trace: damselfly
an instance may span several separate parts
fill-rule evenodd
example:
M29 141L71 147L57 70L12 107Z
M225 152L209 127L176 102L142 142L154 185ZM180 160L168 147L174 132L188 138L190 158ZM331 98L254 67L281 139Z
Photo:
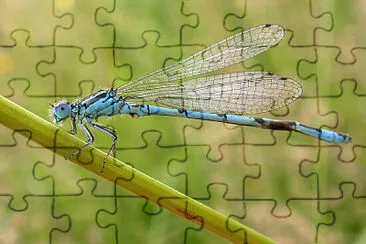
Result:
M77 133L76 121L88 138L86 144L66 159L72 158L94 142L94 137L85 123L92 127L105 133L113 138L113 142L104 160L102 171L109 155L113 152L118 138L115 130L94 122L95 119L101 116L111 116L119 114L128 114L134 117L157 115L189 118L215 121L233 124L257 127L266 129L296 131L332 143L346 143L352 140L350 136L332 131L306 126L294 121L285 121L263 118L239 116L265 112L288 105L297 99L302 94L302 88L297 82L289 78L278 76L270 72L238 72L210 75L206 74L249 59L267 50L277 44L284 36L284 30L280 25L267 24L249 29L214 44L179 62L133 80L117 88L103 89L79 100L73 102L61 101L52 105L52 116L56 124L70 117L72 128L71 134Z

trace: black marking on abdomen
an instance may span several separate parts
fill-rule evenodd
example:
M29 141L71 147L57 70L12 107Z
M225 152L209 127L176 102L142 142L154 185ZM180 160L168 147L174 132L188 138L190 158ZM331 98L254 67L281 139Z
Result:
M260 124L262 128L265 128L277 130L285 130L290 131L295 130L296 124L295 122L291 121L271 121L265 120L261 118L254 118L255 121L259 124Z
M226 114L217 114L217 116L222 117L223 117L223 122L227 122L228 121L227 116Z
M186 117L188 117L188 113L186 109L178 109L176 110L180 113L184 113Z
M301 124L299 125L308 129L317 131L319 133L318 138L321 138L322 136L322 130L318 128L311 127ZM305 133L301 132L299 133L303 133L303 134Z
M302 124L300 124L301 126L307 128L311 130L315 130L319 132L320 133L321 133L321 129L307 126Z

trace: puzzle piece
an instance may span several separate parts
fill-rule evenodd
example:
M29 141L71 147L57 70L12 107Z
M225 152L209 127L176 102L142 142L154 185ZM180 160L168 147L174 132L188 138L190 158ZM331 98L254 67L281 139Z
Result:
M245 201L245 212L246 210L245 222L250 222L250 227L268 236L277 242L286 244L287 243L317 243L317 238L320 229L329 229L328 226L334 222L334 216L329 212L323 212L319 210L318 200L306 199L292 199L286 203L291 212L281 215L272 215L276 207L272 200L252 201Z
M73 22L71 27L66 28L58 26L55 30L55 35L56 45L59 47L63 47L63 51L67 50L71 47L76 49L75 51L79 56L81 62L88 63L93 63L97 61L97 56L96 52L101 48L108 48L114 46L114 40L113 27L109 25L102 25L98 20L99 11L102 9L104 10L111 9L113 5L113 1L103 1L93 0L86 3L75 0L72 6L64 7L61 0L57 0L58 4L55 5L54 11L57 16L62 16L66 14L73 16Z
M187 240L187 232L189 233L202 230L200 229L202 228L194 224L174 215L171 213L156 206L152 208L152 204L139 197L126 195L126 196L121 195L116 198L114 207L112 208L100 210L97 216L97 223L103 228L113 231L117 238L115 241L118 243L123 243L127 240L132 243L139 242L145 243L154 240L155 243L170 243L185 240ZM174 199L177 201L184 201L184 199ZM160 199L161 203L167 199ZM144 230L144 235L141 234L141 230ZM136 222L135 218L141 221ZM132 228L128 228L128 226L132 226ZM170 199L171 202L175 200Z
M365 15L364 1L360 0L353 1L350 5L343 2L336 2L329 0L324 1L317 1L313 2L312 7L313 12L316 16L320 16L325 13L330 14L334 22L330 29L317 28L315 33L317 45L337 48L339 52L336 58L336 60L340 62L351 63L357 61L354 52L357 47L365 47L364 43L366 42L366 36L363 31L360 31L358 23L362 23L366 22Z
M9 92L7 86L7 81L19 79L26 79L32 84L27 93L34 95L40 95L44 96L48 94L54 94L55 85L55 81L53 77L43 77L38 71L38 66L40 62L51 62L54 58L53 48L50 46L34 46L30 45L30 32L25 30L16 30L11 33L10 37L14 42L9 46L0 46L0 52L5 60L4 61L7 65L4 71L0 73L0 89L3 94Z
M66 97L72 97L76 98L80 93L78 85L81 82L90 81L94 82L95 88L94 92L100 89L112 87L113 80L119 79L126 80L131 76L129 65L116 66L114 62L114 54L113 49L109 48L99 49L95 50L94 53L98 59L91 63L84 63L79 61L79 57L80 53L78 48L67 48L67 49L58 47L56 50L57 59L53 62L41 62L39 65L39 72L46 77L55 77L56 83L56 88L57 96Z
M362 82L364 78L363 73L364 66L363 65L366 61L366 50L361 48L353 50L354 59L349 62L340 62L338 59L341 50L337 47L316 47L317 55L316 59L307 60L305 59L301 60L298 67L298 71L301 76L307 77L314 76L318 83L317 93L323 97L333 97L335 98L341 95L342 89L340 83L345 80L350 80L357 81L357 89L354 91L359 94L366 94L366 83Z
M337 190L343 182L352 182L358 186L355 192L358 195L366 196L366 188L364 185L363 175L366 171L365 163L365 149L358 147L355 151L357 154L357 158L349 162L343 162L340 160L341 148L337 147L325 147L320 149L319 161L315 163L307 162L304 161L301 166L301 173L305 176L311 176L319 181L319 198L334 198L338 196Z
M174 177L167 169L171 159L183 160L185 157L185 147L177 145L177 146L164 145L161 141L163 136L161 132L155 130L153 131L145 131L141 136L145 144L140 147L132 148L116 148L116 157L125 162L129 163L133 167L142 172L176 189L176 190L184 192L185 188L184 181L180 178Z
M339 186L340 194L338 193L335 198L325 198L320 201L320 208L331 212L334 216L334 221L332 225L328 226L322 226L319 228L318 243L354 243L363 242L365 236L364 219L365 221L366 212L364 207L366 203L366 199L365 195L361 196L356 193L358 191L355 183L351 182L344 182ZM350 218L350 216L358 216L355 218Z
M72 23L72 15L55 16L53 12L53 2L40 0L29 2L15 2L11 0L3 0L1 3L0 26L0 46L7 45L5 46L13 45L13 41L11 36L14 30L26 30L29 34L29 45L34 46L39 46L38 53L46 46L54 44L54 28L57 26L65 28L70 28ZM22 58L34 58L34 56L28 54L26 55L23 54ZM61 2L58 0L54 1L57 2ZM38 27L42 25L42 28Z
M252 165L257 165L261 168L258 177L248 177L245 182L245 199L264 200L273 199L276 203L276 207L273 214L280 215L286 215L291 211L286 204L288 199L305 198L315 199L317 195L317 183L315 178L306 178L301 175L299 171L299 167L302 161L306 159L313 161L317 160L316 156L318 150L316 147L302 146L292 146L285 143L284 138L277 137L278 132L275 133L277 139L275 144L271 145L263 145L257 144L245 146L245 163Z
M129 1L115 1L113 9L110 11L101 11L98 13L98 17L100 24L108 25L112 25L114 28L115 41L114 46L119 47L131 47L142 46L143 42L141 38L142 34L147 31L152 31L160 34L161 38L160 43L162 45L181 45L181 37L180 30L183 25L191 25L195 20L193 16L181 14L181 5L183 4L178 1L162 0L152 0L141 4L141 2ZM164 9L166 11L159 11L158 16L156 11Z
M246 164L243 157L243 145L228 145L222 144L220 150L224 155L221 161L212 161L207 156L209 146L205 145L189 145L186 149L186 158L183 160L172 160L168 166L168 169L171 175L181 178L185 181L186 189L183 193L194 198L209 198L208 186L214 184L224 185L228 188L227 198L243 198L244 184L245 178L258 177L258 166Z
M56 216L67 216L70 220L71 227L67 233L55 232L52 236L52 240L57 243L66 241L72 243L81 241L87 243L97 242L98 243L109 243L113 241L115 237L111 232L100 227L96 219L96 217L101 208L112 208L114 203L113 197L106 195L97 195L94 191L98 183L93 179L88 179L79 180L78 185L80 188L80 194L75 194L59 195L55 197L54 212Z
M52 197L36 196L28 196L24 199L27 204L20 212L19 209L13 209L11 205L9 205L9 198L7 197L0 196L0 214L2 221L0 227L0 243L48 243L56 233L60 233L68 231L71 228L70 223L70 219L66 216L56 216L53 210L53 203L54 201Z
M29 141L32 133L28 131L15 131L12 135L12 140L9 140L0 146L0 154L3 161L2 168L0 179L2 187L0 192L0 196L5 196L10 199L9 206L14 210L21 211L26 209L28 205L26 201L26 196L45 195L49 195L52 191L52 185L40 183L35 180L32 170L33 164L39 161L48 161L52 159L52 152L36 144ZM17 178L21 175L22 179L21 181L11 181L11 178ZM25 137L19 134L21 133L27 137ZM12 184L8 184L8 182L13 182Z
M203 0L197 1L187 0L183 2L182 9L182 14L187 15L192 15L197 18L197 22L193 25L187 25L183 26L182 42L186 45L194 45L201 44L201 48L212 44L216 41L220 40L232 34L227 32L230 31L224 27L227 27L223 25L228 15L242 15L244 10L244 1L227 1L223 0L219 1L215 1L213 5L211 0Z

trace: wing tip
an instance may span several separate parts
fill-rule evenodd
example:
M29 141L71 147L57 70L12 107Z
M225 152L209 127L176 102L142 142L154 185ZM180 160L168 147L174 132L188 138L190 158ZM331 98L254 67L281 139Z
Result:
M284 30L284 29L281 25L277 24L272 24L268 23L263 25L262 26L262 27L267 28L271 27L272 28Z
M291 102L289 103L291 103L296 100L302 95L303 91L303 89L300 83L299 84L296 80L286 77L281 77L280 79L284 81L291 82L292 84L293 89L292 92L293 90L293 95L291 99L290 98Z
M273 36L275 40L273 44L272 42L272 45L275 45L283 39L285 35L285 31L284 29L281 25L275 24L265 24L260 26L260 28L264 29L268 29L268 32L272 33Z

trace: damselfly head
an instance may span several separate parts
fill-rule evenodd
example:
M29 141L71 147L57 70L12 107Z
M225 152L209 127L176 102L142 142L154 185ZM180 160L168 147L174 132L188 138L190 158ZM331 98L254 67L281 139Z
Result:
M63 120L67 119L69 116L71 111L70 104L66 101L60 101L52 105L51 106L51 116L53 117L54 123L58 123Z

